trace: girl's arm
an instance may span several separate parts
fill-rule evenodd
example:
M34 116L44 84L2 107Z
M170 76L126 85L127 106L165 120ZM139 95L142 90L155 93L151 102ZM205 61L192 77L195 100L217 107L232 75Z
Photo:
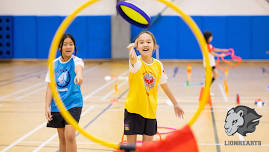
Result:
M228 49L224 49L214 48L214 50L212 51L219 52L228 52L229 50Z
M127 46L127 47L129 51L129 58L131 65L134 65L137 61L137 57L136 53L134 49L136 46L136 42L134 43L132 43Z
M160 84L161 87L170 100L173 104L174 105L174 109L176 116L183 118L184 111L180 108L176 100L168 86L167 83L162 83L164 84Z
M75 71L76 75L74 79L74 83L80 85L82 84L83 80L83 66L79 64L78 63L75 67Z
M52 94L49 84L48 84L46 92L45 103L45 116L48 121L51 121L52 119L51 110L50 105L51 107L52 95Z
M213 51L209 53L211 53L211 54L218 57L222 57L226 55L222 54L218 54ZM214 48L214 50L215 50L215 49Z

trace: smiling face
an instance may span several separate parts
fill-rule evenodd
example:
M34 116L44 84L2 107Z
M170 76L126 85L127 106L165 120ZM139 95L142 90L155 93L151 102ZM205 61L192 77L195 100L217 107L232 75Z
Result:
M147 33L142 33L142 35L141 33L137 39L137 47L136 47L140 53L142 57L143 56L148 56L152 57L152 53L155 48L156 50L156 44L155 39L152 37L153 36Z
M62 56L65 58L70 58L72 55L74 51L75 47L75 45L71 38L68 37L64 39L63 44L61 49L60 47L60 51L62 51Z

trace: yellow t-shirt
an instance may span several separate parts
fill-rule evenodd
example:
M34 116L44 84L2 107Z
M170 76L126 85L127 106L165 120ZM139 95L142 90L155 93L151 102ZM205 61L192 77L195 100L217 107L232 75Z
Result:
M152 119L156 119L157 102L158 84L166 83L167 79L167 76L166 76L162 65L161 62L155 59L153 63L152 64L148 64L144 63L139 55L136 64L132 65L130 63L129 68L129 91L126 102L125 103L125 108L128 112L133 113L139 114L145 118Z

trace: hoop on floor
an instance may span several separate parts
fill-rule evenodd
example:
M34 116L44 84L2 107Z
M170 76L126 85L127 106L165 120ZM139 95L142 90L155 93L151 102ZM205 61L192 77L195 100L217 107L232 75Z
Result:
M94 142L102 144L104 146L115 149L119 149L120 146L117 144L110 143L103 140L95 137L88 133L82 128L79 125L65 108L64 104L63 104L57 91L55 78L53 68L53 60L55 59L57 48L58 45L62 36L68 27L74 19L78 14L80 12L87 7L100 0L89 0L83 4L78 8L70 15L66 17L57 30L52 42L50 49L48 63L49 68L49 72L51 80L50 86L52 91L53 96L58 107L60 111L60 112L66 121L76 130L84 136L93 141ZM167 0L156 0L166 5L177 12L182 18L190 28L194 34L195 38L197 39L206 63L206 81L205 87L201 101L197 110L193 116L187 124L188 126L192 126L193 124L197 119L204 108L206 104L206 102L208 98L210 85L211 81L212 73L209 63L208 51L206 43L198 27L191 18L180 10L176 5L171 2Z

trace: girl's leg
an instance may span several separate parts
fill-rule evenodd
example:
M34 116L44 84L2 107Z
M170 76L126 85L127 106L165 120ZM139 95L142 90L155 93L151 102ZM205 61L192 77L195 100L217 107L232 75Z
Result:
M64 131L65 133L65 128L57 128L59 140L59 148L60 152L66 152L66 145L65 136Z
M143 135L143 142L142 140L143 144L145 142L149 142L153 140L153 136L145 135Z
M218 73L216 69L213 69L212 73L213 71L213 75L211 84L211 86L216 79L217 79L218 75Z
M77 152L77 147L75 133L75 129L72 129L74 128L70 125L66 125L65 128L65 134L66 148L66 152Z
M127 143L130 144L136 144L137 136L138 135L126 135L127 137Z

